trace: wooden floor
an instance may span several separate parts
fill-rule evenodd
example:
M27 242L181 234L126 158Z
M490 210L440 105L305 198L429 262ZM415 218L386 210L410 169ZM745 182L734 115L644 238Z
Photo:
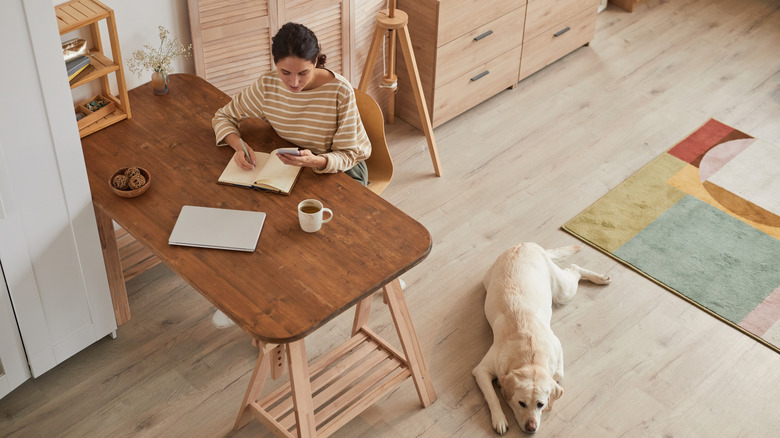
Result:
M596 38L587 46L434 131L445 176L434 178L424 136L400 121L387 130L398 173L384 196L426 226L435 239L431 255L405 276L407 298L439 398L432 406L421 410L412 382L407 382L336 434L343 437L492 437L488 411L471 373L492 340L482 309L485 292L480 282L486 268L503 249L522 241L534 241L548 247L578 243L559 226L712 117L768 142L780 143L780 2L773 0L646 0L631 15L611 6L599 16ZM771 437L780 431L780 355L701 311L588 246L571 260L614 278L609 287L583 283L572 303L554 310L553 328L562 341L566 361L565 394L543 421L537 437L672 437ZM161 264L132 279L128 284L133 319L118 330L118 339L105 338L39 378L27 382L0 401L0 437L101 437L114 436L171 437L270 436L256 420L237 433L230 432L257 353L237 327L216 330L209 321L213 310L203 298ZM312 357L345 340L352 314L337 318L306 340ZM380 299L374 304L372 329L394 340L392 322ZM513 422L507 436L523 435Z

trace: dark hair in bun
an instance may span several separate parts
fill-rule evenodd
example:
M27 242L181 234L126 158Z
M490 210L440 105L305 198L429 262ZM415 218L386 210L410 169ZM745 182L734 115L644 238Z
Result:
M316 35L309 29L301 24L289 22L283 25L272 39L272 55L275 63L282 59L292 56L311 61L317 67L323 67L327 56L321 53Z

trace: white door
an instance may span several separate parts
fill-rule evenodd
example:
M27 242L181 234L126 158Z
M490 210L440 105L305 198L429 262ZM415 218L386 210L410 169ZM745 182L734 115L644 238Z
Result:
M113 332L116 328L85 166L60 44L60 39L52 3L38 0L4 0L0 17L0 41L14 42L3 47L3 58L14 59L13 68L0 68L0 128L0 201L3 210L0 222L0 254L4 275L0 298L0 350L6 355L5 342L15 343L21 337L30 373L37 377L87 346ZM12 360L2 356L3 367L9 380ZM7 102L23 102L26 111L20 111L19 106ZM8 330L13 325L19 329Z
M2 270L2 266L0 262L0 398L3 397L30 377L30 374L15 317L11 304L6 282ZM1 199L0 202L0 222L5 218Z
M16 244L20 236L18 218L12 206L11 197L11 186L9 178L8 168L3 151L2 143L0 140L0 399L30 377L30 371L23 347L17 322L10 297L7 278L2 263L2 254L18 254ZM16 257L8 260L6 269L12 267L16 269L20 262L24 263L27 259L26 254L26 249L22 249L23 257Z

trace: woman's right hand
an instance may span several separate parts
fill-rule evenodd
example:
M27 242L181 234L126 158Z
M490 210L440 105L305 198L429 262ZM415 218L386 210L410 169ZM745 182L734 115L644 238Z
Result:
M256 158L254 152L251 147L241 140L241 139L236 133L230 133L225 138L225 142L232 147L235 151L233 159L239 167L245 170L249 170L254 169L256 162ZM242 142L247 149L251 162L247 160L246 155L242 146Z
M246 156L243 150L236 151L234 154L233 160L237 163L239 167L245 170L249 170L254 169L256 162L254 152L251 148L247 146L248 151L249 149L250 156L252 159L251 163L247 161Z

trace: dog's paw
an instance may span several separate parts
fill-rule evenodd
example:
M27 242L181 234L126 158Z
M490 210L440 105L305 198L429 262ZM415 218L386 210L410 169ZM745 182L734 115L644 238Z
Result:
M491 415L492 419L492 424L495 431L503 436L507 432L508 428L508 424L506 419L502 412L498 415Z
M594 281L594 283L599 284L610 284L612 281L611 277L605 274L601 275Z

